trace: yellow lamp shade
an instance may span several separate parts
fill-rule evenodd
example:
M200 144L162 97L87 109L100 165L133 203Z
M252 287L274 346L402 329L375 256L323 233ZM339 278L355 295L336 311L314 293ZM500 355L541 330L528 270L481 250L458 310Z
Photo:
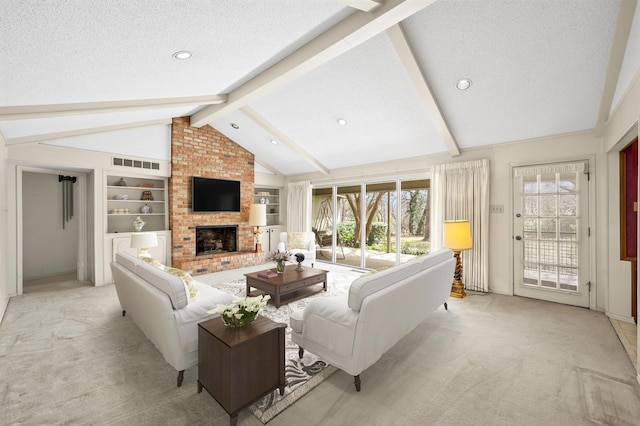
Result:
M463 250L472 248L472 241L470 229L470 225L468 220L452 220L448 221L444 221L444 247L454 250Z

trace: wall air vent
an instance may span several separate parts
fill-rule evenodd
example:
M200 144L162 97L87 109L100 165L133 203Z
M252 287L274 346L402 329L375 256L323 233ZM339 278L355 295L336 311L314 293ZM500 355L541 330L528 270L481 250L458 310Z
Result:
M127 167L148 169L155 170L160 170L160 164L156 162L145 161L123 158L113 157L112 165L116 166L120 166Z

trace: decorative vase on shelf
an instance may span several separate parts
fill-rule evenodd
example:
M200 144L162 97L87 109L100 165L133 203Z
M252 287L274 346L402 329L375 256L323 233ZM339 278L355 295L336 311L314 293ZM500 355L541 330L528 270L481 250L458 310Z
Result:
M280 274L284 273L285 267L285 261L283 260L277 260L276 263L276 270L278 274Z
M118 186L127 186L127 184L125 180L121 177L119 181L114 185Z
M145 203L140 209L141 213L146 213L144 214L152 213L152 209L150 205Z
M136 232L140 232L144 226L145 224L145 223L140 217L138 215L132 223L133 227Z

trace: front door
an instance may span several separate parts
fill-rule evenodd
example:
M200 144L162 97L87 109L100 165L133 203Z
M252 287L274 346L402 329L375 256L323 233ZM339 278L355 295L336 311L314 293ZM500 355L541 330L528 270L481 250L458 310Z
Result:
M591 286L589 279L589 264L588 175L587 162L580 161L573 163L550 164L514 168L514 294L528 297L589 308Z

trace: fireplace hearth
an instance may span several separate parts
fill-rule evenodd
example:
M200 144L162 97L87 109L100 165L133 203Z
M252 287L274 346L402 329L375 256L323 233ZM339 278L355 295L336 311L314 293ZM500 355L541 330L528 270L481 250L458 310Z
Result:
M196 256L214 254L233 252L237 252L237 225L226 225L222 226L196 226Z

